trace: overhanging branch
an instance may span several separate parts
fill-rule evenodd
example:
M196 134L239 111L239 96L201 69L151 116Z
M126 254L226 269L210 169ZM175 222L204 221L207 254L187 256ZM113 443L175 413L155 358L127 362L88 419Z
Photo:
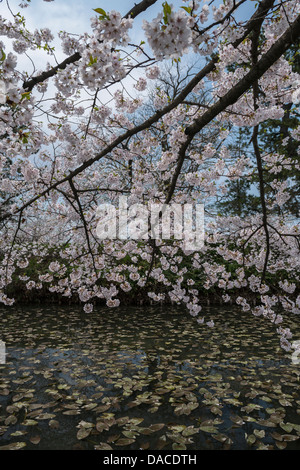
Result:
M187 127L185 131L186 135L194 135L200 131L206 125L229 106L234 104L246 91L250 89L254 82L260 79L264 74L290 47L300 36L300 14L286 31L261 58L241 80L230 90L222 97L207 111L200 117L194 121L192 125Z
M32 91L33 88L39 83L41 83L50 78L56 75L59 70L64 70L68 65L73 64L77 62L81 59L81 55L78 51L67 58L56 66L44 72L39 75L28 80L23 83L23 88L28 92ZM124 18L134 18L154 4L158 0L143 0L138 4L133 7L129 12L124 15Z

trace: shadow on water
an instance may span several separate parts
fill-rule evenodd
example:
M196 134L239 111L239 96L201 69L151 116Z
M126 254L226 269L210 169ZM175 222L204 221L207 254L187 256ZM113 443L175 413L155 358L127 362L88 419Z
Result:
M300 449L300 405L299 386L300 366L292 363L291 355L280 348L275 326L263 320L229 307L207 308L204 314L215 322L214 329L201 325L178 309L167 307L99 309L88 315L76 308L64 307L39 308L27 307L23 309L2 309L0 319L0 340L5 342L7 356L5 364L0 365L0 449L100 449L171 449L175 450L220 449ZM293 332L299 338L300 326L291 320Z

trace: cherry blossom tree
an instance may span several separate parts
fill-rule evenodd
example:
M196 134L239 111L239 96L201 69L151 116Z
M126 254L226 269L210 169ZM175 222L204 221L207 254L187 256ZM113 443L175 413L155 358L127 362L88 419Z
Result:
M58 37L64 60L58 61L53 32L47 29L28 30L24 17L10 8L10 17L0 19L0 161L2 172L0 183L1 258L0 295L3 304L14 304L14 284L22 282L27 290L37 292L45 287L50 293L66 298L77 296L88 314L98 300L110 307L117 307L125 298L183 304L198 323L213 326L213 322L201 314L203 297L217 295L225 302L234 302L243 310L273 322L279 335L282 347L290 349L292 332L284 327L284 314L300 314L299 277L299 228L288 212L274 213L274 204L281 206L290 198L290 174L299 170L297 155L290 155L287 162L291 171L279 180L269 179L265 176L287 157L272 151L263 153L260 138L260 127L266 120L283 118L287 106L296 107L299 102L299 74L294 71L286 53L300 41L300 5L296 0L262 0L255 3L248 0L231 0L204 2L183 0L175 5L155 0L141 0L125 14L98 8L91 12L90 30L80 35L61 30ZM126 196L129 204L203 204L206 208L205 243L201 250L187 250L179 239L98 239L99 204L113 203L118 211L119 196ZM244 216L232 216L211 211L215 199L229 190L228 181L250 182L254 173L257 177L259 201L257 209ZM232 140L238 128L247 128L252 156L232 151ZM142 26L144 39L136 45L131 39L139 17L144 17ZM46 63L44 70L35 69L35 53L45 53ZM23 71L21 63L24 56L30 59L31 68ZM163 72L167 68L178 81L168 82ZM290 130L290 137L298 141L299 126ZM160 7L157 16L151 14L154 3ZM30 7L30 1L24 2L19 7ZM194 66L186 66L191 56Z

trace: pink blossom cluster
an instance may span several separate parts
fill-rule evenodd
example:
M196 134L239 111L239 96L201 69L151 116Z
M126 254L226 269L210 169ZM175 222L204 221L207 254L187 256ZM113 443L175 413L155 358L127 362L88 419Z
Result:
M252 35L246 32L251 22L238 20L238 2L227 0L213 3L186 0L179 11L164 1L161 13L143 23L144 42L133 44L135 18L124 18L119 12L111 11L91 18L91 33L76 34L62 31L58 34L62 54L67 59L60 64L51 46L55 36L46 28L28 31L23 20L17 15L11 19L0 18L0 96L0 177L1 228L0 301L7 306L14 302L6 293L16 279L32 294L43 289L66 298L77 297L88 315L100 301L110 308L119 307L122 296L134 296L137 291L149 302L183 305L199 325L214 326L214 322L208 318L201 297L217 294L220 299L275 325L283 348L290 351L292 332L285 327L285 314L300 314L299 277L299 230L286 207L292 197L293 176L299 169L297 143L300 137L300 126L295 125L281 141L280 148L264 153L259 142L258 155L252 150L256 130L268 119L283 121L287 110L292 114L299 99L299 74L293 71L292 62L281 55L257 81L257 97L253 81L229 106L221 107L224 98L237 89L254 66ZM137 241L116 238L99 242L96 229L99 217L96 206L104 201L114 204L119 218L118 194L128 195L128 203L152 204L170 201L180 205L201 202L207 207L204 249L192 253L184 248L182 241L175 238ZM261 61L299 15L299 4L293 0L282 4L277 1L266 17L260 17L264 40L258 44L256 60ZM252 182L260 202L253 212L238 216L219 212L215 204L229 197L232 183ZM241 149L235 137L240 128L248 128L247 144ZM177 59L188 53L194 53L197 61L190 67ZM44 52L47 63L44 68L34 63L36 52ZM22 58L31 56L31 68L24 71ZM296 150L287 156L291 142ZM30 269L33 257L36 271Z
M143 27L150 46L154 54L156 59L171 58L177 59L179 57L188 52L192 42L192 28L194 24L194 19L181 10L176 12L172 9L170 14L167 15L166 25L163 21L163 14L161 13L151 22L144 20Z

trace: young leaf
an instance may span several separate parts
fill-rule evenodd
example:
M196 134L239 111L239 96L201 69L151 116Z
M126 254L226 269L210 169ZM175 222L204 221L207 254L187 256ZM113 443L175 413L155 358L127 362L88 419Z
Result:
M105 11L106 10L104 10L101 8L97 8L92 10L95 11L95 12L100 14L101 15L105 16L106 17L107 15Z
M192 10L192 8L191 7L181 6L183 7L179 7L185 10L186 12L190 14Z
M171 6L166 2L164 2L162 6L163 6L164 17L163 18L165 25L168 24L168 17L171 13L172 9L171 11Z

